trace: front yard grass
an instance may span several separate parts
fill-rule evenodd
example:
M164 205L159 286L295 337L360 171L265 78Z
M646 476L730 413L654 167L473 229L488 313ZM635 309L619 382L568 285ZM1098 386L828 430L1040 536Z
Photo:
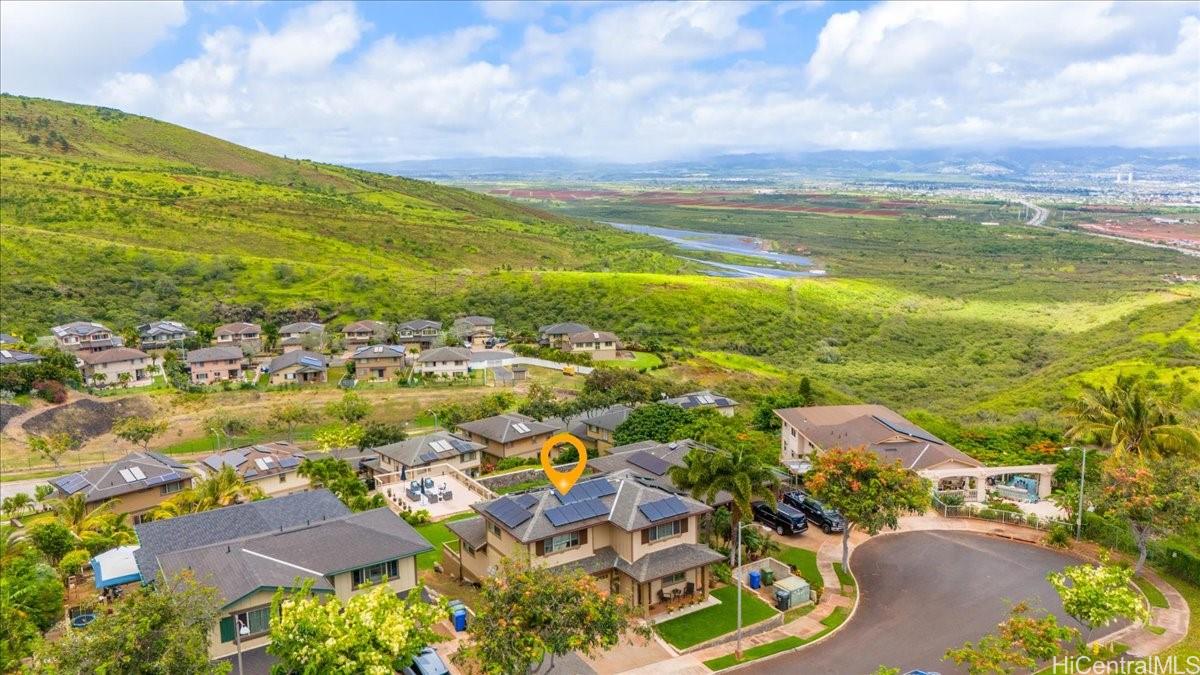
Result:
M1147 600L1152 607L1163 608L1169 607L1169 604L1161 591L1152 583L1140 576L1134 578L1135 583L1145 596Z
M810 585L814 590L823 588L823 580L818 568L815 551L788 546L782 546L779 552L772 557L790 566L800 574Z
M434 566L442 561L442 544L457 541L457 536L446 526L447 522L473 517L477 513L473 512L459 514L441 521L429 523L415 527L418 533L422 535L433 546L433 550L417 555L417 571L432 570Z
M843 589L849 588L851 589L855 588L855 581L852 575L848 571L844 569L840 562L833 563L833 567Z
M848 611L843 607L835 607L831 614L819 622L826 627L814 635L806 637L790 636L746 650L741 660L737 660L734 654L730 654L703 662L705 666L714 671L725 669L749 661L763 658L805 645L814 641L831 632L845 621L848 616Z
M677 649L685 649L736 630L737 623L736 588L732 586L725 586L710 593L722 603L658 624L655 629L665 640ZM746 627L770 618L777 613L754 593L742 590L742 626Z
M647 352L633 352L634 358L630 360L619 359L600 362L615 367L628 368L641 371L640 370L657 367L663 363L662 359L656 354Z

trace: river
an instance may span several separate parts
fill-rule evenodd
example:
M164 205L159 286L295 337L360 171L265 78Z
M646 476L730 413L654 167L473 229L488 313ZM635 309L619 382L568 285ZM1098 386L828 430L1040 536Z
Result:
M654 236L670 242L681 248L690 250L730 254L761 259L772 263L811 268L814 262L808 257L765 250L762 239L741 235L703 232L626 223L608 222L608 224L622 230ZM684 256L678 256L685 260L702 264L710 268L705 273L714 276L745 278L787 278L824 276L825 270L811 269L803 270L721 263Z

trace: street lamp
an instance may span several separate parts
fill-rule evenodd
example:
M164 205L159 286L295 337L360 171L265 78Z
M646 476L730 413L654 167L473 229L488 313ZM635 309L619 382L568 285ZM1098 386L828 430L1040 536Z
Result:
M238 671L238 675L244 675L243 665L242 656L241 637L250 633L248 625L235 616L235 626L236 624L235 638L237 653Z
M743 621L742 612L742 586L743 580L742 576L743 572L742 567L742 530L748 523L740 522L737 529L736 546L736 571L737 625L735 655L735 659L740 661L742 657L742 648L741 644L742 636L742 625Z
M1082 451L1081 470L1079 492L1079 501L1077 513L1077 525L1076 540L1081 539L1082 520L1084 505L1084 494L1086 471L1086 459L1089 448L1083 446Z

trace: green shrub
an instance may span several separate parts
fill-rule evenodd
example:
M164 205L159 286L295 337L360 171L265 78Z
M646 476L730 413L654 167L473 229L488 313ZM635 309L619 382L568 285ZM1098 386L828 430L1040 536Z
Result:
M951 507L956 507L963 506L965 502L964 496L961 494L952 493L939 496L940 501L945 505Z
M414 511L405 511L401 513L401 517L410 525L415 527L430 523L432 519L429 511L424 509Z
M520 457L508 457L502 459L497 462L493 470L496 471L501 471L529 465L535 465L540 464L540 460Z
M1152 556L1156 563L1173 574L1193 584L1200 585L1200 557L1195 550L1187 548L1184 543L1168 539L1163 541L1157 542L1152 546Z
M711 568L713 576L722 583L728 584L732 583L732 573L728 563L716 563Z
M1044 541L1048 545L1058 548L1065 548L1070 545L1071 537L1071 532L1069 527L1061 523L1053 526L1047 533Z

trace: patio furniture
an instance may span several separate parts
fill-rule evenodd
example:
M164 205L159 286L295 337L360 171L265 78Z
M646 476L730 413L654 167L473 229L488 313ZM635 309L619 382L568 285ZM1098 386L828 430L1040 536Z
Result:
M689 581L686 585L684 595L691 596L695 594L695 584Z
M440 492L442 501L449 501L453 499L453 492L450 490L442 488L444 489Z
M433 479L428 477L423 480L423 485L426 490L433 490L435 486Z
M668 603L669 601L666 595L661 588L658 592L658 597L661 603Z
M439 502L439 495L435 492L429 492L425 494L425 496L431 504Z

